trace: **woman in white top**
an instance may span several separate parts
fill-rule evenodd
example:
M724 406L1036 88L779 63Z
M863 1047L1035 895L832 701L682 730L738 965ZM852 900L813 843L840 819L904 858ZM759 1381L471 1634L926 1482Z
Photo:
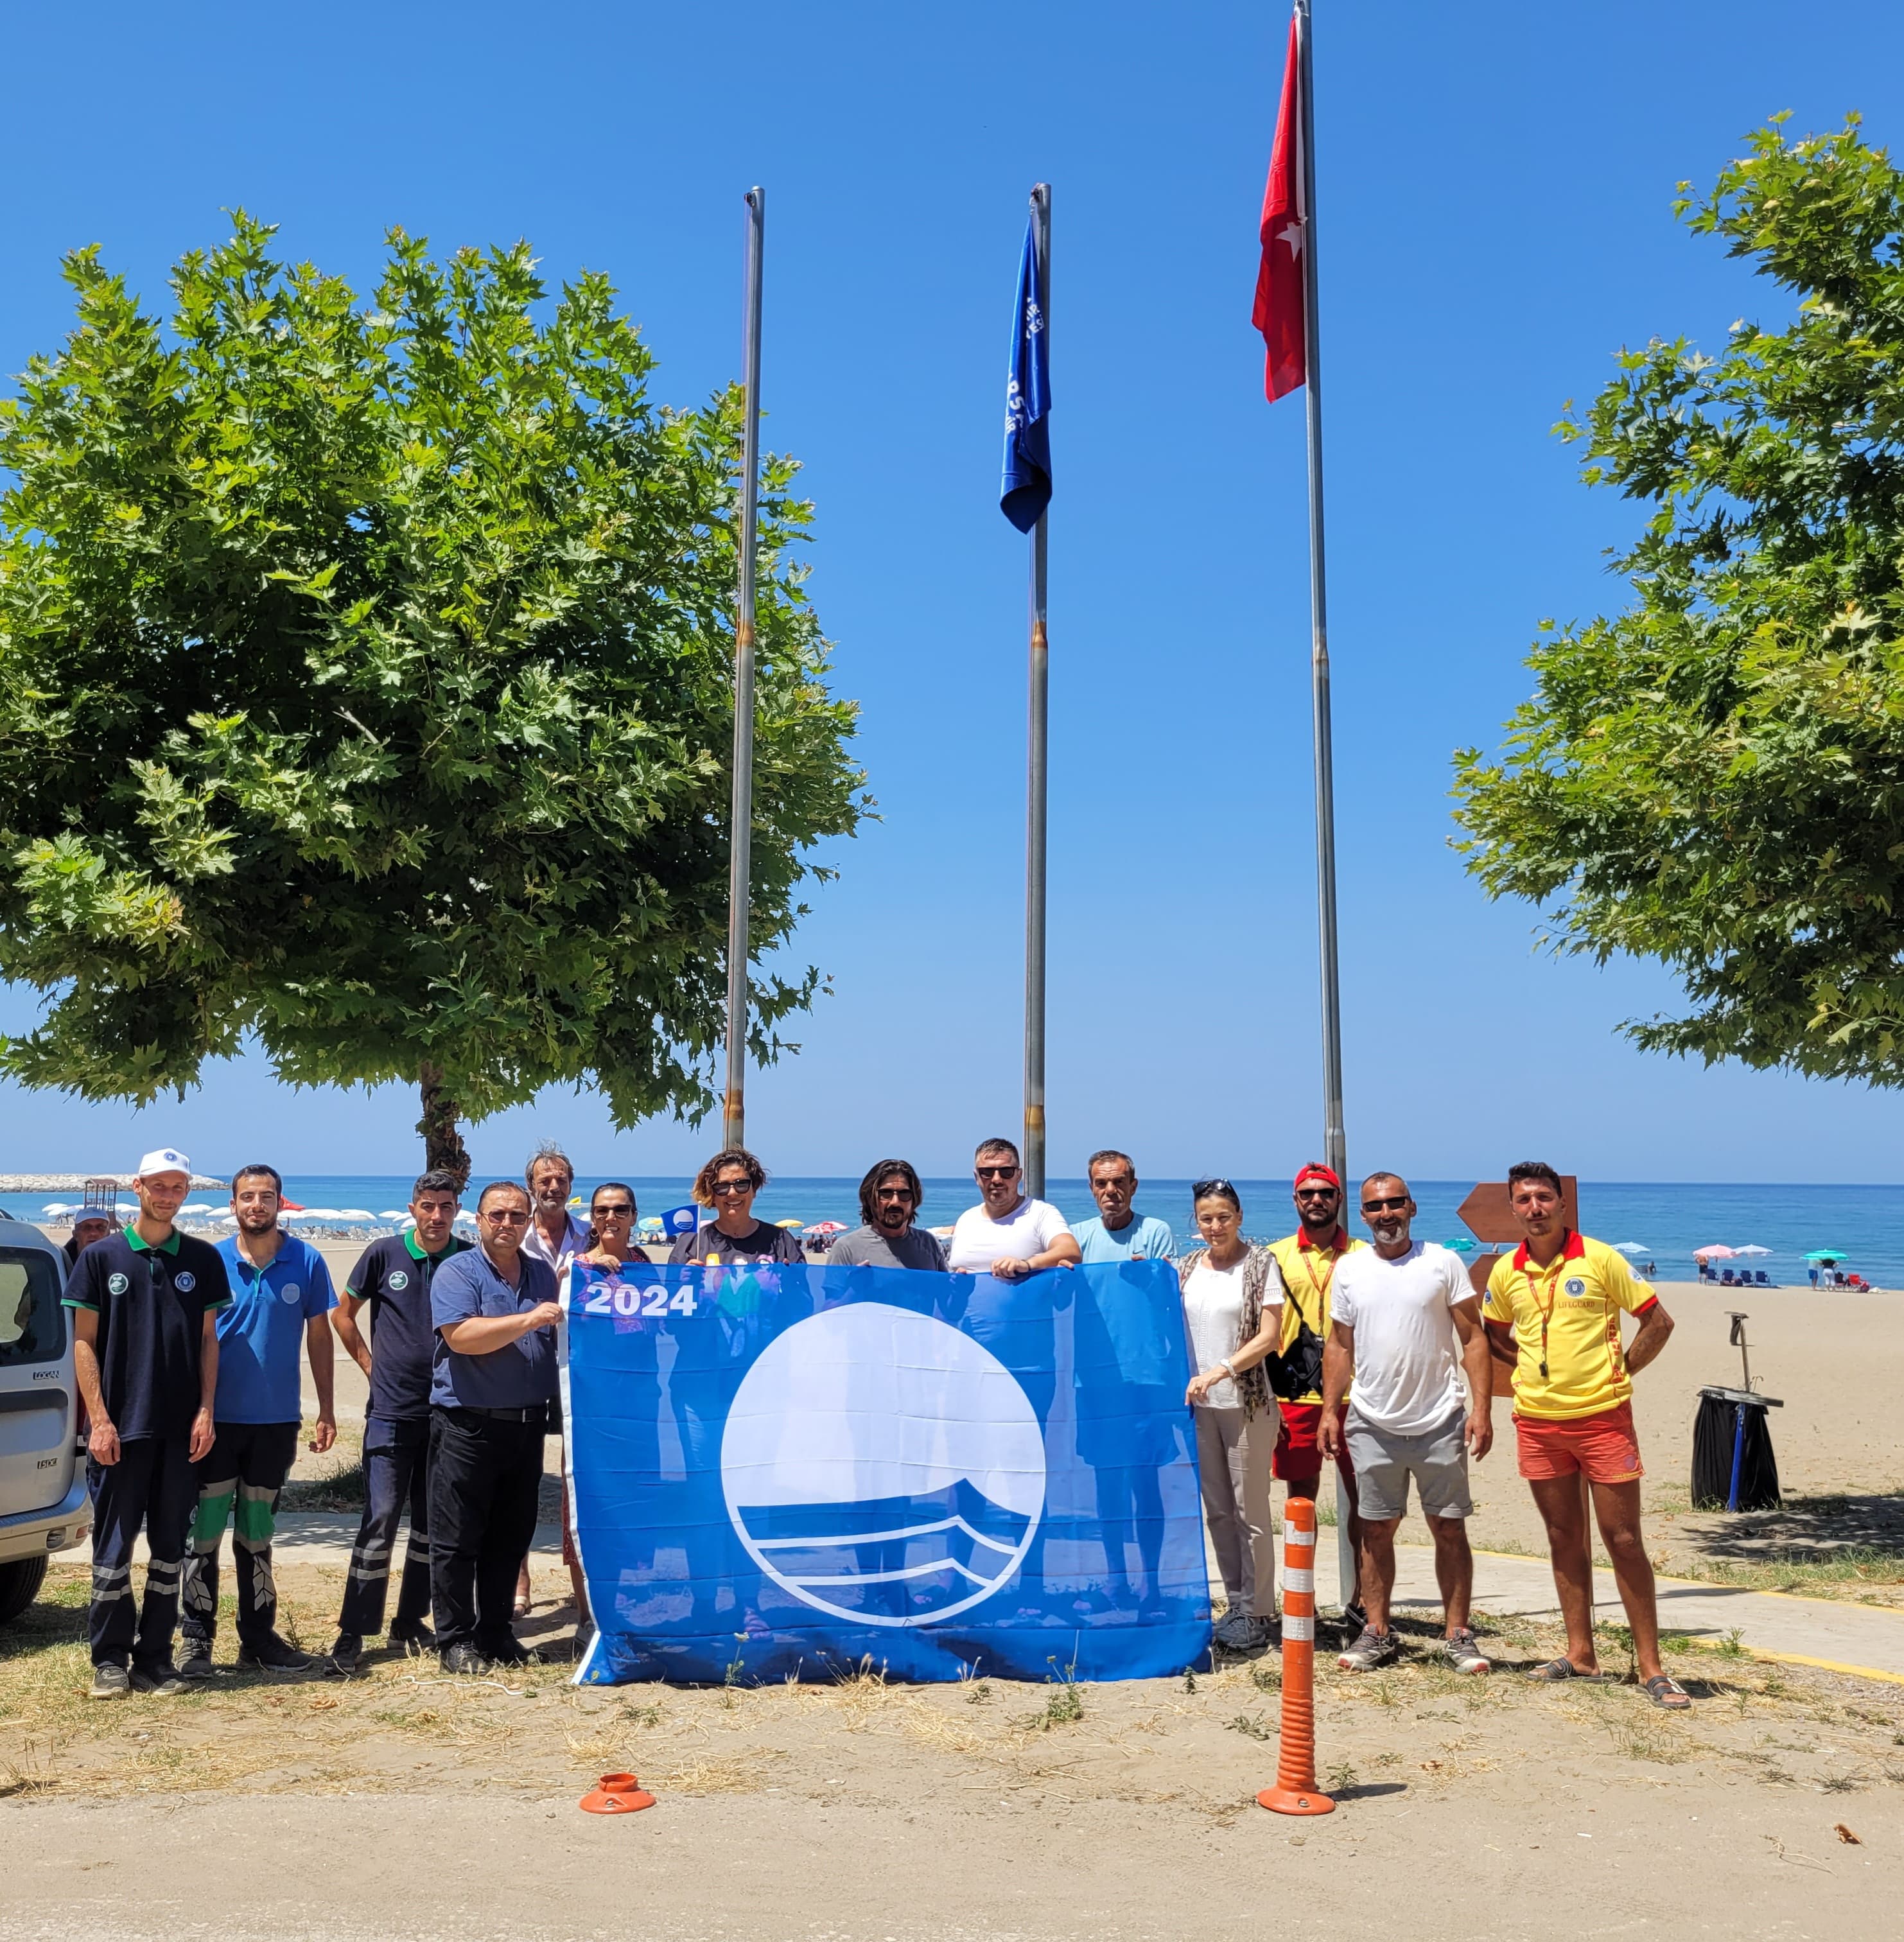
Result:
M1240 1652L1266 1643L1273 1634L1273 1544L1270 1521L1271 1461L1281 1421L1261 1365L1280 1343L1284 1285L1279 1267L1268 1247L1253 1247L1242 1237L1240 1199L1229 1181L1213 1178L1193 1186L1195 1223L1204 1243L1178 1264L1190 1364L1198 1371L1187 1386L1186 1400L1193 1407L1201 1493L1207 1524L1224 1584L1229 1610L1214 1634L1218 1643Z

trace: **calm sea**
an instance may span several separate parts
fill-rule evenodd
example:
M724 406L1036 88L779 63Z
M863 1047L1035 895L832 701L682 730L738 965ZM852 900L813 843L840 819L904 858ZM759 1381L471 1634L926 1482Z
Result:
M1894 1187L1587 1183L1580 1188L1582 1225L1599 1239L1642 1244L1666 1279L1691 1279L1693 1249L1712 1244L1764 1246L1771 1252L1749 1260L1774 1282L1804 1283L1806 1251L1826 1247L1843 1250L1848 1266L1883 1287L1904 1288L1904 1190ZM859 1222L856 1179L787 1177L773 1179L755 1203L764 1219ZM286 1179L287 1196L308 1206L363 1210L378 1215L404 1207L409 1176L301 1176ZM1422 1211L1415 1230L1422 1238L1444 1241L1465 1233L1455 1211L1473 1182L1419 1181L1413 1184ZM1287 1182L1236 1181L1250 1232L1264 1237L1289 1231L1293 1223ZM1192 1232L1188 1181L1146 1181L1138 1206L1171 1222L1182 1238ZM970 1179L927 1180L925 1223L945 1225L978 1198ZM685 1177L633 1181L642 1213L652 1215L687 1201L690 1181ZM1084 1219L1095 1211L1083 1180L1052 1181L1047 1195L1070 1219ZM47 1203L74 1197L42 1194L0 1196L5 1211L37 1220ZM222 1198L214 1190L193 1196L193 1204L219 1203ZM595 1177L585 1175L577 1189L586 1195Z

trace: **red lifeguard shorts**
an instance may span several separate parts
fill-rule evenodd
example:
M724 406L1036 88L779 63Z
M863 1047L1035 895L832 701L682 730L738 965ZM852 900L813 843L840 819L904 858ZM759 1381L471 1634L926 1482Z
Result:
M1644 1475L1630 1401L1613 1408L1584 1417L1557 1420L1515 1417L1519 1475L1524 1479L1540 1481L1581 1473L1592 1483L1617 1484L1635 1481Z

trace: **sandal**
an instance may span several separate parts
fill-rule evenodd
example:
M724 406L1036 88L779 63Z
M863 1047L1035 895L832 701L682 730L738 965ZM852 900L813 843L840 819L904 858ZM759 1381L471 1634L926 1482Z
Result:
M1689 1710L1691 1704L1689 1696L1679 1683L1669 1676L1662 1674L1643 1681L1643 1687L1651 1704L1664 1710L1679 1711Z
M1614 1676L1597 1670L1591 1673L1582 1672L1563 1656L1528 1671L1524 1676L1535 1682L1557 1683L1574 1680L1591 1683L1614 1683Z

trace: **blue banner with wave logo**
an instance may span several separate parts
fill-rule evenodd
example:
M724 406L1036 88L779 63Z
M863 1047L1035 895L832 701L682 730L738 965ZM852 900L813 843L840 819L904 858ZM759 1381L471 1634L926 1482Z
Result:
M1211 1613L1180 1300L1174 1267L1154 1260L1045 1271L1014 1283L990 1276L777 1264L665 1267L637 1260L615 1272L578 1267L569 1293L564 1378L573 1524L598 1631L577 1675L580 1683L836 1677L868 1662L897 1678L1119 1679L1177 1674L1206 1658Z

